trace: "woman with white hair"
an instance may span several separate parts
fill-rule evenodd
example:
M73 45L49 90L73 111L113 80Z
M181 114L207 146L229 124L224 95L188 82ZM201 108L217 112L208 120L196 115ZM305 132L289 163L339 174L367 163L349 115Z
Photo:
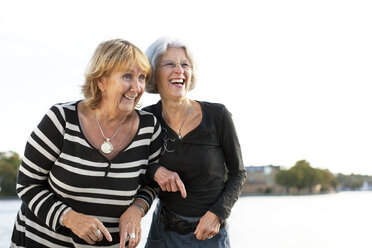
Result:
M228 229L226 224L232 208L239 196L246 176L237 135L231 115L223 104L192 100L186 94L195 87L196 80L194 59L188 46L181 41L165 37L156 41L147 49L146 54L149 59L153 73L146 87L147 92L160 94L161 100L156 104L149 106L144 109L154 114L161 121L163 136L163 146L159 164L149 167L151 177L160 185L159 202L154 214L147 242L146 248L157 247L230 247Z

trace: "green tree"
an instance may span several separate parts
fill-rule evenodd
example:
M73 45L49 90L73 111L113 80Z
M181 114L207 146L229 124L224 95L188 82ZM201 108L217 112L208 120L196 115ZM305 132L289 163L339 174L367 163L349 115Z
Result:
M338 184L336 177L327 169L323 170L319 169L315 169L318 170L320 175L321 175L321 191L324 192L328 191L332 189L336 189Z
M337 180L341 188L345 189L349 189L354 190L361 188L363 184L363 181L367 179L368 182L368 177L363 176L361 175L357 175L353 174L349 175L338 174L337 176Z
M295 171L291 170L280 170L277 174L275 180L277 184L281 185L286 187L286 190L287 194L288 194L291 187L297 187L298 181L298 176Z
M10 151L8 152L0 152L0 196L15 196L16 194L16 183L18 171L19 166L21 162L21 160L18 154L14 152Z
M312 192L316 185L321 185L321 191L327 191L331 189L336 187L337 181L331 172L327 170L323 170L311 167L309 162L305 160L299 160L294 166L287 170L280 170L276 177L276 183L277 183L286 187L288 193L290 188L294 187L299 190L303 189L308 188L309 192Z

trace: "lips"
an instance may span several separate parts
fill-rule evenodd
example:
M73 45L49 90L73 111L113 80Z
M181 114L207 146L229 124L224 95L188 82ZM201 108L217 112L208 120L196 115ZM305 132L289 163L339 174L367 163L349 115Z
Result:
M129 100L133 100L137 97L131 97L124 94L123 93L123 97Z
M184 85L185 81L184 79L171 79L170 82L172 84Z

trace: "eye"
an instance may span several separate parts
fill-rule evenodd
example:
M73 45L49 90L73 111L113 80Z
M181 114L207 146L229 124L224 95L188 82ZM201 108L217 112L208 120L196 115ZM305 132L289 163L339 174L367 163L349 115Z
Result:
M190 68L190 64L185 62L181 64L181 67L185 69L189 69Z
M146 76L142 74L137 78L141 81L145 81L146 80Z
M132 75L130 74L125 74L124 73L123 78L129 80L132 78Z
M174 67L176 66L175 63L171 62L169 62L164 65L167 67L175 68Z

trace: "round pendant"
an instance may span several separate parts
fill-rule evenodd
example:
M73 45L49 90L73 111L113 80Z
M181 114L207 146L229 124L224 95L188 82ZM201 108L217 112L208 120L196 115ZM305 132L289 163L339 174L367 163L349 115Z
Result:
M104 141L104 142L101 146L101 151L106 154L108 154L112 152L113 151L113 147L111 143L108 141Z

